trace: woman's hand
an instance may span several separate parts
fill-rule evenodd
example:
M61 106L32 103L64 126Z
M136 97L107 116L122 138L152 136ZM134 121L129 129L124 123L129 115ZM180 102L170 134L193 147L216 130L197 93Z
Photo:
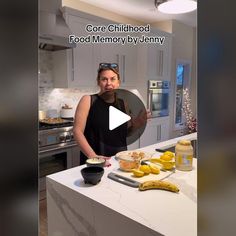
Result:
M95 156L97 157L105 160L105 167L107 167L111 166L111 164L109 160L112 158L110 157L109 157L98 155L99 156Z

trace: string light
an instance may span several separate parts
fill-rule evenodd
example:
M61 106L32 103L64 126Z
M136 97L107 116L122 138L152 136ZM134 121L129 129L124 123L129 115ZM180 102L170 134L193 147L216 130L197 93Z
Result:
M192 133L197 131L197 121L195 117L194 119L193 113L190 107L191 101L189 94L188 88L185 88L183 91L183 104L182 109L184 114L186 118L187 128L188 126L189 133Z

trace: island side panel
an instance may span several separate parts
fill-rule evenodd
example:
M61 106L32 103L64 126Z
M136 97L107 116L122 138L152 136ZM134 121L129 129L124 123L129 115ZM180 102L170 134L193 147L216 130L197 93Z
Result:
M157 236L164 235L140 224L125 216L77 192L58 183L51 179L47 178L47 203L48 225L48 235L52 236L65 235L76 236L80 235L87 236L118 236L122 235L151 236Z

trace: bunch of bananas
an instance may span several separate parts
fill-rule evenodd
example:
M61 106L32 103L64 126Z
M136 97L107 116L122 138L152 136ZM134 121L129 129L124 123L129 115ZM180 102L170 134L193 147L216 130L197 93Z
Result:
M160 189L169 191L178 193L179 192L179 188L175 185L172 183L166 181L156 180L149 180L151 181L146 181L142 183L140 183L139 188L140 192L141 191L152 189Z
M174 169L173 168L175 164L175 161L173 160L175 156L173 152L167 151L163 153L160 157L161 158L152 158L151 157L150 162L154 163L158 163L162 165L163 169L168 170Z

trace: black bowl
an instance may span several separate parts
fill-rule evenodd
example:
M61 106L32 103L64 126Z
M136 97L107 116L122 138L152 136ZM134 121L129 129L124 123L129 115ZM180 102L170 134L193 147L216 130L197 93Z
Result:
M104 169L102 167L94 166L88 166L90 167L86 167L81 170L81 173L84 179L84 182L87 183L95 185L100 181L104 173Z

